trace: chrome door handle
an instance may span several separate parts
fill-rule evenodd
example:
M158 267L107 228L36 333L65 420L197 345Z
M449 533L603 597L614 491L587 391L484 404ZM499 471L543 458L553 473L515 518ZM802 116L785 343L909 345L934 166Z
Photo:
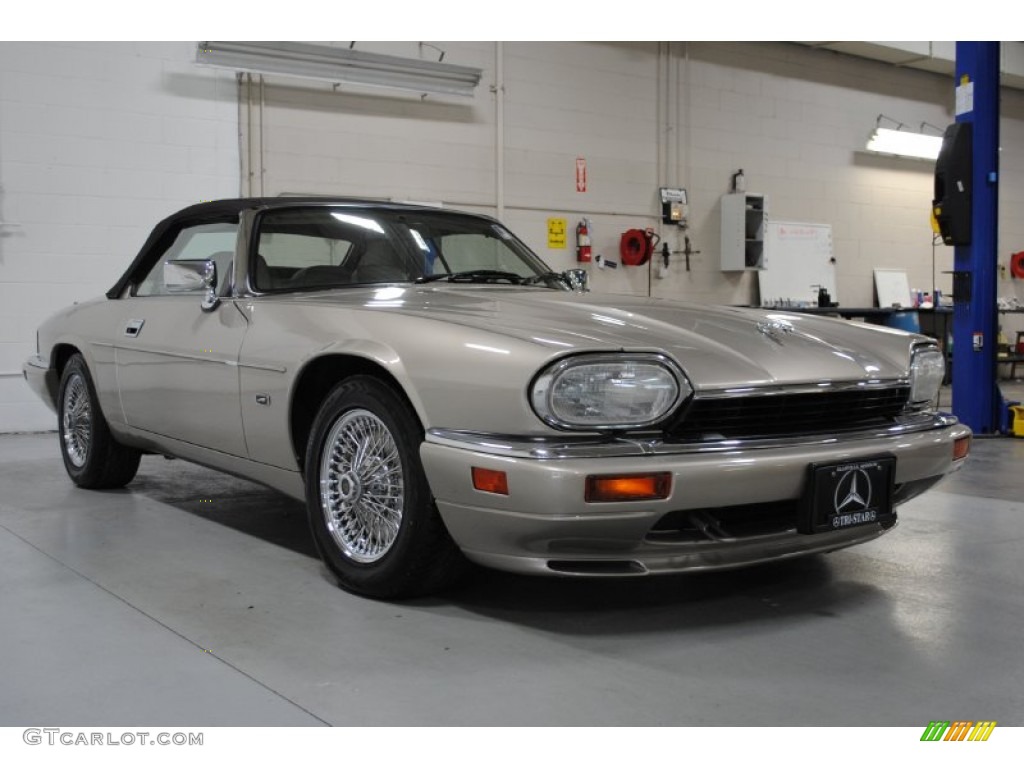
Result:
M135 319L129 321L124 329L124 335L130 337L134 338L138 336L144 324L144 319Z

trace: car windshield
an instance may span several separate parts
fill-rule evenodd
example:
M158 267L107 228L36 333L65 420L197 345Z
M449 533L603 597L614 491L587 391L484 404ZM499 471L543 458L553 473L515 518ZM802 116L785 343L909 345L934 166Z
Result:
M498 222L465 214L426 210L376 209L327 206L291 208L267 211L261 218L254 257L253 284L257 290L270 292L385 283L449 281L453 282L500 283L565 288L563 277L555 274L519 240Z

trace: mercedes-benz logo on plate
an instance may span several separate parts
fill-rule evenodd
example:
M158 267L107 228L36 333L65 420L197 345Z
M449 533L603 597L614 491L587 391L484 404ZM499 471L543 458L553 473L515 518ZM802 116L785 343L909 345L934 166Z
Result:
M847 514L864 511L870 508L872 497L872 486L869 474L863 469L853 469L846 472L840 479L836 486L834 498L834 508L836 513Z

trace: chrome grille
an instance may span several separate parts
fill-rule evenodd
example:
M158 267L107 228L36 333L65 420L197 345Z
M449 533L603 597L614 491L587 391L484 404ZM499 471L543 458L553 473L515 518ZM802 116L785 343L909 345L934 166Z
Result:
M909 386L900 385L888 387L858 387L838 390L762 393L754 392L740 395L695 397L666 431L668 438L683 440L759 438L816 434L847 431L891 424L902 412L907 402Z

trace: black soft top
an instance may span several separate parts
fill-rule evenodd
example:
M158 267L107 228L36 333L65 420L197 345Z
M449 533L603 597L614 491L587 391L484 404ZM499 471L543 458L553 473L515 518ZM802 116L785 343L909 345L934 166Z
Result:
M222 221L222 217L237 216L243 210L258 208L277 208L308 204L332 204L360 206L396 210L439 210L430 207L405 203L390 202L360 198L325 196L281 196L277 197L257 197L225 199L203 202L187 207L168 217L160 224L204 219L208 217L213 221Z
M114 299L119 297L139 269L150 266L146 262L157 247L166 248L169 244L164 241L173 238L181 227L212 223L226 223L237 222L241 211L262 208L279 208L310 204L325 205L348 205L389 210L434 211L445 210L411 204L379 201L356 198L317 196L285 196L281 197L257 197L224 199L199 203L185 208L165 218L156 225L131 264L118 281L106 294L107 298ZM462 215L477 215L458 212Z

